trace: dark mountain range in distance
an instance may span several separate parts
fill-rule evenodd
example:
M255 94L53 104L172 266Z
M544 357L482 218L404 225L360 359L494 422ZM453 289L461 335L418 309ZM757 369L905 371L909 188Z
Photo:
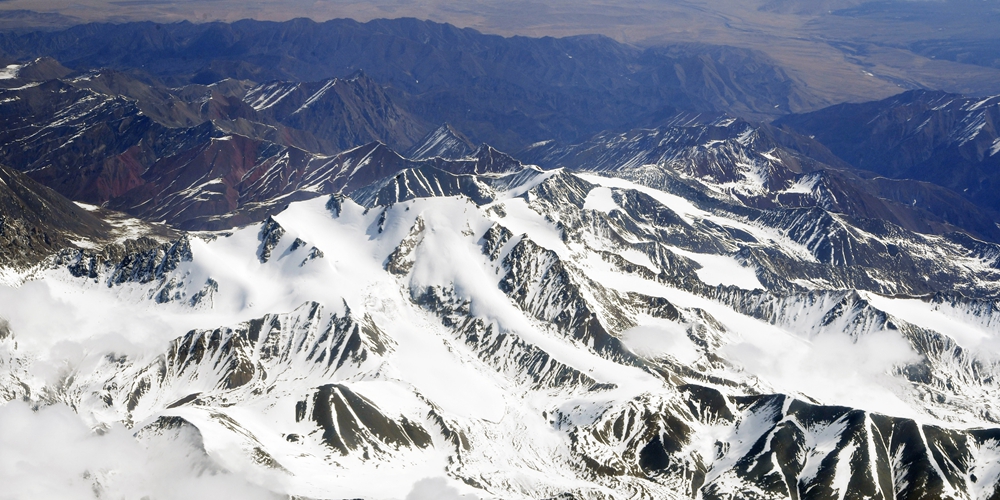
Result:
M882 101L854 104L842 104L807 114L787 116L776 121L775 125L813 137L850 164L889 177L922 180L952 189L980 206L1000 211L1000 199L995 195L1000 186L1000 97L968 97L940 92L912 91Z
M361 71L382 85L397 102L432 124L451 123L477 142L489 142L509 151L543 139L582 140L599 131L657 124L681 111L720 113L766 119L791 112L815 109L823 102L764 53L753 50L695 44L675 44L668 47L639 48L599 36L559 38L499 37L449 25L411 19L379 20L363 23L343 19L320 23L301 19L280 23L249 21L198 24L172 23L83 24L62 31L0 34L0 53L11 59L54 58L75 71L108 68L131 72L175 86L213 83L229 78L237 80L307 82L349 77Z
M69 4L56 0L7 0L1 4L0 25L11 31L54 31L89 22L128 22L152 20L167 24L185 20L199 23L251 19L274 21L308 18L320 21L343 18L362 20L416 18L476 29L482 33L540 38L600 34L626 44L647 47L696 42L766 52L795 80L821 101L818 106L886 98L906 89L936 89L972 95L1000 94L1000 70L995 63L995 29L1000 10L995 2L975 0L908 1L904 0L687 0L680 2L641 0L616 5L589 0L523 1L514 8L497 0L423 0L414 2L341 0L316 3L285 0L247 3L234 0L133 2L105 0L82 0Z

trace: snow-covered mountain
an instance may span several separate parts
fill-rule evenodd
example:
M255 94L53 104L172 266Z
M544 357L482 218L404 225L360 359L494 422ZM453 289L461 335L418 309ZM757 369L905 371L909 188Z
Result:
M310 498L811 498L997 498L1000 494L1000 361L995 354L1000 326L1000 247L990 232L936 209L908 206L887 189L772 129L729 120L602 136L580 146L535 145L536 168L487 147L450 156L451 147L410 160L378 144L366 150L370 164L313 160L261 172L258 202L272 204L267 219L239 227L113 242L83 239L26 267L7 267L0 292L0 377L0 426L53 435L34 444L11 435L3 445L27 459L8 489L15 498L54 491L111 498L237 492L242 496ZM960 206L944 192L926 188L939 208ZM111 229L134 223L121 218L106 222ZM224 148L241 139L211 139Z

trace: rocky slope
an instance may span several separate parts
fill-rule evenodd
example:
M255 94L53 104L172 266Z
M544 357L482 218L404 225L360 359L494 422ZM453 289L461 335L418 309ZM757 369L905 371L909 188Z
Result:
M30 265L59 249L73 245L71 240L102 239L110 233L111 227L105 221L47 188L38 184L16 170L0 165L0 234L3 264L8 266Z
M816 138L843 159L858 167L889 177L923 180L954 190L980 206L1000 211L1000 205L993 194L997 188L1000 162L1000 97L967 97L940 92L912 91L886 100L868 103L839 105L812 113L786 117L775 124Z
M122 241L145 236L148 244L178 236L177 232L165 226L148 223L128 217L124 214L89 205L75 203L13 169L0 165L0 263L3 267L0 279L6 279L8 272L18 273L35 266L46 258L65 249L113 246Z
M200 227L195 219L222 215L242 208L245 204L266 201L297 191L292 200L336 191L314 191L289 174L315 179L317 169L346 168L348 164L373 161L369 155L383 141L406 148L420 138L421 124L395 106L381 88L362 75L349 80L330 80L313 84L272 83L259 85L237 81L170 89L113 71L104 70L71 78L29 81L18 75L19 85L0 90L1 158L11 166L72 199L91 204L104 205L145 218L187 228ZM395 172L404 160L393 152L397 163L379 157L389 171L364 179L363 185ZM325 179L340 189L345 184Z
M994 222L999 216L991 208L979 208L955 192L934 184L907 179L891 180L855 169L812 138L731 118L721 118L706 124L683 124L653 129L638 129L623 133L603 133L577 145L562 146L554 142L538 143L518 154L527 160L550 168L561 166L578 170L605 171L654 185L684 183L688 178L707 184L738 199L741 204L757 208L819 208L858 219L860 224L865 220L887 221L907 229L927 234L941 234L961 230L983 239L1000 242L1000 231ZM670 166L651 170L644 167L649 165Z

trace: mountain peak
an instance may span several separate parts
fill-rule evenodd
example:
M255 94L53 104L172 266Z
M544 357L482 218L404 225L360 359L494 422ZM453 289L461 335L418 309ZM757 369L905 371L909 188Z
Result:
M404 155L414 160L424 160L432 158L438 158L455 160L467 157L473 154L476 149L472 143L467 138L448 123L445 123L429 133L408 151Z
M523 167L522 163L510 155L497 150L488 144L484 143L470 156L476 159L476 174L502 174L514 172L519 170Z

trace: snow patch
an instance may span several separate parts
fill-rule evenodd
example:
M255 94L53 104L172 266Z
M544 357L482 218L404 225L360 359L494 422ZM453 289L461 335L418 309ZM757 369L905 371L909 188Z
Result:
M588 267L588 276L608 287L621 291L632 291L655 297L663 297L678 307L702 309L719 321L731 335L719 353L743 372L752 375L765 384L759 390L805 396L825 404L842 405L899 416L927 420L903 399L905 384L889 375L893 367L919 360L905 339L890 332L868 335L856 340L838 331L824 332L811 336L794 325L773 325L739 313L719 302L695 295L686 291L634 276L616 273L607 268Z
M791 194L795 193L802 194L808 194L812 193L820 179L819 175L805 175L798 178L793 184L793 185L779 192L779 194Z
M568 258L572 253L563 241L561 232L553 223L537 212L533 210L523 198L515 198L500 202L506 215L495 219L515 234L527 234L531 240L543 247L554 251L562 258Z
M444 477L426 478L414 483L413 490L406 496L405 500L475 500L477 497L471 494L461 494L457 488L451 484L455 482Z
M874 307L907 322L945 335L953 339L965 348L980 351L985 353L996 352L996 348L1000 346L1000 335L993 331L989 331L971 323L945 309L919 299L893 298L863 291L858 293Z
M93 205L81 202L75 201L74 203L79 207L90 212L95 212L101 209L100 208L99 206Z
M690 222L697 218L706 218L710 213L700 209L685 198L641 185L624 179L602 176L594 174L580 174L574 174L587 182L608 188L630 189L643 192Z
M585 200L584 209L601 211L607 213L620 208L613 198L613 193L611 189L603 186L598 186L591 190L588 194Z
M762 289L766 288L760 282L756 275L756 270L742 265L731 256L696 253L669 246L670 251L693 260L703 267L696 272L700 280L709 285L733 285L747 290Z
M0 80L12 79L17 77L20 70L24 65L12 64L0 69Z

